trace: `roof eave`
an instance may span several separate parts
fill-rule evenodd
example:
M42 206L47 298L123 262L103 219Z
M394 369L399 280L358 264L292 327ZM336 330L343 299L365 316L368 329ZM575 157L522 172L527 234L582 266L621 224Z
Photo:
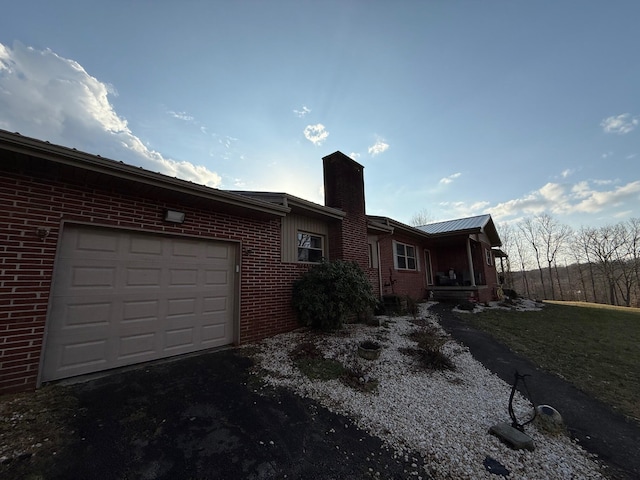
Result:
M6 131L0 129L0 147L18 153L43 159L60 164L69 166L128 180L222 203L231 206L240 207L277 216L284 216L291 210L287 207L245 197L188 181L153 172L118 161L83 152L75 149L61 146Z

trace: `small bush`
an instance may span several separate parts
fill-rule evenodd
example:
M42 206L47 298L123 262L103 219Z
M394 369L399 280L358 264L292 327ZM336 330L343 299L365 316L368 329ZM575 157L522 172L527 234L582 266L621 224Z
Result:
M353 369L347 369L341 378L342 383L358 391L369 393L375 392L379 384L378 380L373 378L363 370L355 366Z
M338 260L333 262L323 262L313 267L294 283L293 290L293 305L298 317L299 322L303 325L326 330L334 330L340 328L345 321L352 315L363 314L376 306L377 300L370 284L364 272L357 263Z
M290 352L289 356L292 360L296 361L302 359L312 359L322 358L322 353L314 343L310 342L303 342L299 344Z
M471 311L473 311L475 307L474 303L467 300L462 300L457 306L460 310Z
M448 340L443 336L435 328L429 327L412 333L408 336L419 345L415 348L409 348L403 349L403 353L413 356L420 360L421 364L426 368L438 370L454 370L455 366L451 359L444 354L442 350Z
M512 300L514 300L518 299L518 295L516 291L512 289L503 289L503 294L507 297Z
M409 296L407 296L406 299L406 306L407 313L415 318L416 318L419 312L419 304L416 300Z
M345 367L337 360L322 358L302 358L295 361L296 365L304 375L311 379L320 380L329 380L341 378L345 372Z

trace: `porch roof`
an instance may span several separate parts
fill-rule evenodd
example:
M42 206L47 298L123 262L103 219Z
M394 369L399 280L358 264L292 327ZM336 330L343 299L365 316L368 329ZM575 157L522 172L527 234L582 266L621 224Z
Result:
M464 234L485 233L489 240L492 247L498 247L502 245L501 240L490 214L483 215L433 223L417 227L419 229L431 235L438 237Z

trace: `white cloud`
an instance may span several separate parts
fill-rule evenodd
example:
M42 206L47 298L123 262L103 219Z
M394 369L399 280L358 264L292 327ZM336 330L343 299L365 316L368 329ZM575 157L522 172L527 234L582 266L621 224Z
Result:
M41 51L16 42L12 49L0 44L0 128L18 132L24 135L75 148L141 166L147 169L213 187L220 185L221 179L219 175L203 166L165 158L161 153L149 149L130 129L126 120L118 115L108 97L116 92L114 88L89 75L79 63L59 56L49 49Z
M355 152L351 152L349 155L350 158L354 160L356 160L361 156L360 154Z
M190 115L185 112L177 112L169 110L167 113L173 117L180 120L187 121L193 121L194 117Z
M443 178L441 179L440 179L439 183L444 184L448 184L452 183L455 179L460 177L462 174L459 172L458 172Z
M293 109L294 114L301 118L305 117L307 114L311 112L311 109L310 109L303 105L302 109L300 110Z
M329 134L329 133L322 124L317 124L315 125L307 125L304 130L304 134L305 138L317 146L321 145L325 141Z
M574 173L574 170L570 169L566 169L561 172L561 176L564 178L566 178L568 177Z
M603 120L600 124L603 128L605 133L627 134L636 128L638 124L638 117L633 117L628 113L623 114L609 117Z
M381 140L377 140L375 144L372 146L368 148L368 153L373 156L379 155L380 154L384 152L389 148L389 144L388 144Z
M522 215L534 215L546 212L561 215L567 215L581 213L597 213L612 207L616 208L628 203L635 206L640 199L640 179L608 190L600 190L596 189L605 185L601 182L591 181L582 181L573 185L565 184L548 183L539 189L526 195L521 198L509 200L498 204L494 207L488 209L493 216L499 219Z

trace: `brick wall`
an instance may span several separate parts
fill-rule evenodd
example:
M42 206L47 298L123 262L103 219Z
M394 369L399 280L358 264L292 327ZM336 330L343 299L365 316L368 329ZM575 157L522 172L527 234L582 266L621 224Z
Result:
M367 222L365 210L363 167L359 164L340 152L336 152L323 158L325 198L325 205L342 210L347 213L341 224L331 224L329 231L329 244L332 257L356 262L366 271L369 267L367 236Z
M172 193L170 199L157 190L148 196L139 193L139 186L110 178L84 177L70 170L61 173L45 170L35 175L25 173L26 164L0 172L0 394L31 389L36 386L55 256L62 222L78 222L171 234L195 236L214 239L239 241L246 253L242 259L241 281L240 338L242 342L253 341L298 327L291 306L292 283L306 267L295 264L282 264L280 260L280 218L263 219L235 216L216 212L214 208L195 207L190 198ZM168 207L187 212L185 224L168 224L162 221L162 211ZM49 229L49 235L42 239L37 236L37 229L42 227Z
M424 258L423 253L425 246L414 238L400 234L394 234L393 237L383 237L380 242L380 265L382 277L382 294L386 295L390 294L407 295L416 300L420 300L424 299L426 292L426 274L424 270ZM397 270L394 266L393 240L416 247L417 259L419 270L414 271L408 270Z

